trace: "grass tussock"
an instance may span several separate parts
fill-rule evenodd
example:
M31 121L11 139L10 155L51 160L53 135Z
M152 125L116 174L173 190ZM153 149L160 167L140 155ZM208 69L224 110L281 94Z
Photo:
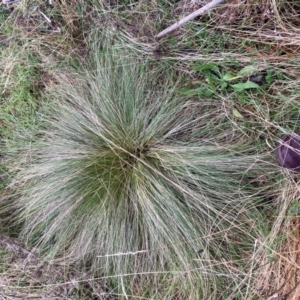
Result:
M271 299L278 297L297 300L298 286L298 178L288 171L281 171L275 163L274 151L281 136L299 129L299 5L294 1L235 1L224 3L160 40L152 38L160 31L199 7L187 1L168 2L164 1L139 2L123 1L60 1L49 7L43 0L19 2L8 8L0 4L1 73L0 78L1 164L1 203L6 205L0 231L9 232L13 213L15 237L21 229L20 237L34 253L63 264L63 272L49 266L42 268L44 277L35 277L42 264L35 255L27 269L28 257L22 250L7 260L7 245L1 245L1 279L5 282L5 296L18 289L18 296L81 298L95 297L101 299L123 298L168 299ZM250 78L262 78L259 86L248 89L245 84ZM88 278L80 272L73 278L71 262L89 273ZM108 40L110 47L119 51L105 52ZM19 256L14 269L9 262ZM87 281L94 284L88 287L80 284ZM241 75L244 66L251 71ZM233 89L237 83L243 90Z
M240 255L244 243L247 247L258 233L254 218L256 197L251 195L246 177L261 172L260 164L267 168L268 164L263 164L256 152L241 144L241 136L230 126L225 133L223 128L224 115L215 101L195 100L177 96L173 82L160 84L161 75L151 71L147 64L115 52L111 54L104 52L93 59L92 67L79 73L62 72L56 77L59 84L47 91L47 97L55 104L43 119L43 127L28 146L17 152L21 164L14 162L10 168L18 172L10 187L17 187L14 205L17 219L23 223L22 236L30 246L38 249L48 257L58 258L84 266L93 273L117 283L123 294L142 295L141 287L151 290L154 295L168 295L171 300L177 295L186 298L216 297L220 283L239 284L241 273L223 275ZM232 242L242 245L241 249L229 249Z

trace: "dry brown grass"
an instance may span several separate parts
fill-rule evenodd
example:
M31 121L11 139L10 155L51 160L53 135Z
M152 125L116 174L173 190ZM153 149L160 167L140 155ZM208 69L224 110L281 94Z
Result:
M26 300L33 299L90 299L94 300L99 299L115 299L113 294L109 293L103 284L98 280L87 274L66 266L62 263L53 263L44 261L33 252L27 248L16 239L5 235L0 235L0 299L22 299Z
M285 300L295 300L299 299L300 287L300 229L299 206L300 194L299 177L286 173L287 180L283 181L280 187L281 191L276 201L279 208L278 216L274 220L271 231L267 240L259 241L260 246L255 257L257 261L257 269L253 276L255 288L261 299L276 300L284 299ZM294 183L296 179L298 182Z
M121 14L117 22L113 22L111 26L122 35L126 41L130 41L141 52L147 54L159 53L159 59L174 59L187 61L203 59L209 60L222 61L227 58L246 63L252 60L262 63L280 64L299 58L300 34L299 23L300 5L292 1L267 0L262 2L256 0L244 1L236 0L221 4L206 14L188 23L159 40L155 40L153 36L163 29L210 1L206 0L196 4L190 1L180 1L169 8L169 14L163 14L158 6L151 8L153 12L145 17L145 12L147 8L137 5L133 13L126 15L126 20ZM201 41L198 37L202 29L202 24L206 24L206 28L212 32L209 38L214 39L214 32L229 37L227 41L219 49L207 47L203 48ZM209 53L204 54L205 50Z

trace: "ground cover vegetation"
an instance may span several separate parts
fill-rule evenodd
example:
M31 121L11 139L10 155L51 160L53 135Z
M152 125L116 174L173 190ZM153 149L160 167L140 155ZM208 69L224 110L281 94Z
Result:
M299 21L300 5L295 1L227 1L161 39L153 38L157 33L209 1L67 1L51 2L39 0L0 5L0 64L1 176L0 297L5 299L37 297L51 299L297 299L299 287L299 191L297 174L280 168L276 163L275 150L281 136L299 130Z

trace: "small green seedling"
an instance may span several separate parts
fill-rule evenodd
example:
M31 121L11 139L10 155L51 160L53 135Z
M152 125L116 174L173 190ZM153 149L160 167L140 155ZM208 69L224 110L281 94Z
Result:
M232 88L235 92L241 92L247 89L258 89L259 85L256 83L249 80L245 81L245 77L246 78L252 75L255 71L255 66L249 65L241 69L238 73L234 74L227 72L222 71L216 64L212 63L208 64L204 64L195 66L193 70L202 72L205 77L206 77L206 81L209 85L212 91L216 91L219 90L223 91L228 88Z

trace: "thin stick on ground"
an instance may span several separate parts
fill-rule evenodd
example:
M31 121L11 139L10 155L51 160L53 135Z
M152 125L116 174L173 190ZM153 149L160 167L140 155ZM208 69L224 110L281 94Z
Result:
M190 14L174 24L162 31L155 36L155 38L160 38L169 33L175 30L189 21L203 14L208 10L214 7L224 1L225 0L213 0L201 8Z

